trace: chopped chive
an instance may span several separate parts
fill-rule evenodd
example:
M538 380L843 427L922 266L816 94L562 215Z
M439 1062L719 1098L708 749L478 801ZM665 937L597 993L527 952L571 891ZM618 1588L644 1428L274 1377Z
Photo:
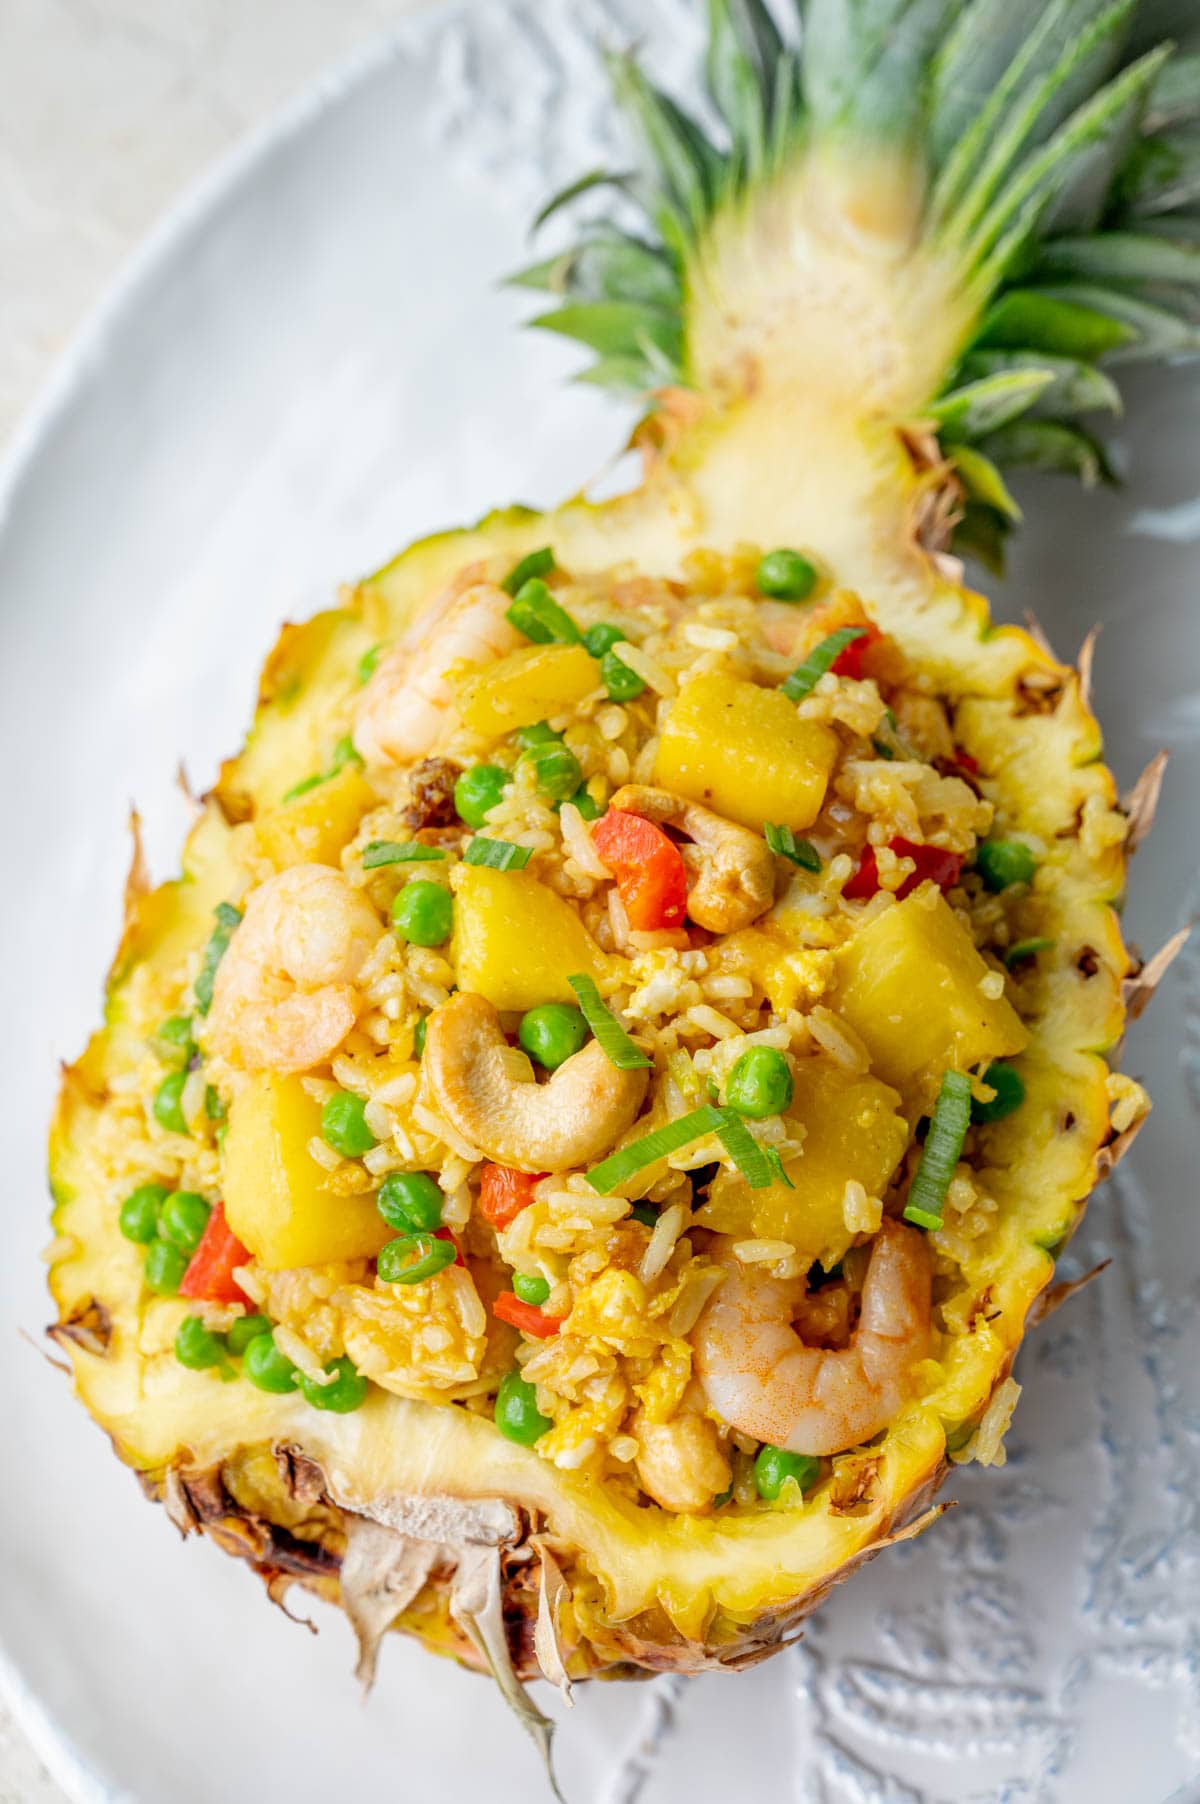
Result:
M373 869L394 864L445 860L446 855L444 850L414 842L397 842L381 840L369 842L363 851L362 864L364 869Z
M329 773L316 773L305 778L295 784L285 791L280 799L282 803L290 802L327 781Z
M206 944L201 967L194 984L194 991L198 1012L205 1015L211 1006L216 972L234 931L242 919L241 912L228 902L221 902L215 910L217 925Z
M518 870L524 869L532 855L532 849L506 841L476 835L468 845L463 855L464 862L469 865L482 866L499 871Z
M589 1184L600 1195L611 1194L621 1184L648 1166L694 1142L720 1130L723 1118L721 1111L710 1103L666 1124L615 1153L585 1174Z
M1003 963L1010 969L1016 965L1033 958L1041 952L1052 949L1057 942L1052 938L1042 937L1035 937L1019 941L1009 948L1003 956Z
M577 997L581 1010L590 1029L611 1063L620 1070L650 1068L652 1060L637 1047L602 1000L594 980L586 974L569 975L567 980Z
M363 766L364 761L354 744L351 735L344 735L335 745L327 775L331 776L335 775L348 765Z
M822 867L820 855L809 840L797 837L789 827L766 822L763 829L765 840L770 850L777 855L784 857L801 868L813 873L819 873Z
M777 1147L766 1147L765 1151L766 1157L772 1168L774 1175L774 1181L781 1183L788 1188L795 1189L795 1184L788 1174L781 1154Z
M867 629L863 627L844 627L829 635L817 645L805 660L781 685L782 691L790 701L798 701L810 693L822 676L827 673L848 645L867 635Z
M543 578L556 568L553 550L548 546L528 552L509 572L500 585L511 597L515 597L525 584L532 579Z
M720 1120L717 1130L719 1140L733 1162L753 1190L771 1186L775 1180L775 1171L765 1149L759 1145L741 1118L728 1108L719 1112Z
M365 685L371 678L386 647L384 642L379 642L364 652L357 665L357 676L360 685Z
M905 1220L927 1229L936 1230L942 1226L944 1200L962 1150L971 1116L971 1082L966 1074L948 1070L943 1077L917 1170L911 1185L904 1213Z
M1017 1110L1025 1100L1025 1085L1018 1071L1006 1061L993 1061L983 1073L983 1082L995 1091L995 1095L987 1103L974 1098L972 1105L972 1120L977 1123L990 1123L1002 1120Z
M505 616L515 628L533 642L542 644L557 643L570 645L580 643L582 636L579 629L568 613L555 601L545 583L536 577L522 585Z

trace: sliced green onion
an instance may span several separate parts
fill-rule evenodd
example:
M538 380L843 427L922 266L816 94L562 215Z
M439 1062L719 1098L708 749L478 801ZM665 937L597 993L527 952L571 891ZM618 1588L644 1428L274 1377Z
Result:
M820 855L809 840L797 837L789 827L766 822L763 828L764 837L770 850L777 855L784 857L801 868L813 873L819 873L822 867Z
M515 597L525 584L532 579L546 577L555 567L555 558L552 549L548 546L528 552L509 572L500 585L511 597Z
M386 647L386 642L379 642L363 653L357 665L357 677L360 685L365 685L370 679L373 674Z
M906 1220L924 1228L933 1230L942 1227L945 1196L961 1154L971 1116L971 1081L965 1073L946 1071L943 1076L918 1167L911 1186L904 1214Z
M789 1189L796 1189L795 1184L788 1174L781 1154L777 1147L768 1147L764 1149L766 1157L771 1166L774 1176L774 1181L782 1184Z
M872 744L878 755L889 761L899 757L908 761L920 761L920 754L899 732L897 721L893 710L889 707L885 712L879 731L872 739Z
M865 627L846 627L837 630L819 643L804 661L781 685L782 691L790 701L799 701L810 693L822 676L826 675L846 646L867 635Z
M600 1195L612 1194L619 1186L648 1166L694 1142L720 1130L723 1122L722 1112L710 1103L666 1124L644 1137L624 1147L585 1174L589 1184Z
M518 870L524 869L532 855L532 849L509 842L476 835L468 845L463 855L464 863L471 865L482 866L499 871Z
M986 1068L982 1081L996 1093L988 1103L975 1098L972 1103L972 1120L977 1123L991 1123L1005 1119L1019 1108L1025 1100L1025 1085L1018 1071L1006 1061L994 1061Z
M322 772L313 774L301 780L285 791L281 797L281 802L285 804L305 794L327 781L329 773Z
M1003 963L1010 969L1016 965L1034 957L1040 952L1052 949L1057 944L1053 938L1036 937L1020 941L1011 946L1003 956Z
M211 1006L213 995L213 987L218 966L228 948L232 935L242 918L241 912L231 904L224 902L218 904L215 913L217 924L206 945L200 971L195 981L194 992L198 1011L205 1015Z
M349 764L361 768L365 762L354 744L351 735L344 735L335 745L327 775L334 776Z
M394 864L417 862L442 861L447 854L442 849L421 844L415 841L403 842L381 840L368 843L363 852L362 863L364 869L373 869Z
M577 997L581 1010L590 1029L611 1063L621 1070L649 1068L653 1061L637 1047L602 1000L594 980L586 974L569 975L567 980Z
M717 1132L719 1140L738 1170L746 1179L752 1189L763 1189L775 1183L776 1173L767 1152L755 1139L741 1118L730 1109L722 1109L718 1111L720 1119Z
M422 1283L452 1263L456 1257L456 1247L452 1241L440 1239L430 1232L401 1236L386 1243L377 1256L377 1273L385 1283L411 1285Z
M576 644L582 642L580 630L570 616L554 599L545 583L536 577L524 583L506 613L506 619L527 638L536 643Z

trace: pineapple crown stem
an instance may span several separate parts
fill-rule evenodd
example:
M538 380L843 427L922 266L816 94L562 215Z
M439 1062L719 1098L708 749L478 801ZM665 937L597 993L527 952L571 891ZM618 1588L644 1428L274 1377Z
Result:
M795 24L784 30L762 0L709 0L705 74L711 129L651 82L631 53L607 58L615 96L632 127L637 153L626 170L593 169L554 196L538 215L538 226L588 198L591 215L571 245L510 278L555 298L531 323L583 343L596 355L579 379L641 395L670 385L716 389L714 354L730 314L753 315L753 305L721 310L730 285L729 245L749 244L755 215L769 211L786 182L815 167L836 194L838 170L867 170L847 186L846 215L869 243L882 225L940 272L946 343L903 412L931 424L967 495L956 544L994 563L1018 514L1002 472L1020 466L1071 473L1089 483L1112 476L1091 418L1120 410L1115 368L1200 349L1200 57L1138 42L1138 0L794 0ZM812 324L798 289L787 328L798 342ZM777 216L757 245L759 267L783 237ZM595 212L600 194L617 205Z

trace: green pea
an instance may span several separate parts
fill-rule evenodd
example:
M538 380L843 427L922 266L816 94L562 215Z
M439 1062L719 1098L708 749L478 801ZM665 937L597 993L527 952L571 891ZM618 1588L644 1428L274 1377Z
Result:
M420 1016L413 1027L413 1054L419 1061L423 1056L426 1040L428 1021L428 1016Z
M562 734L552 729L545 720L516 729L513 737L520 750L528 750L538 746L562 742Z
M374 672L385 649L385 645L381 642L374 645L364 652L357 665L357 675L360 685L365 685L370 679Z
M226 1340L229 1352L239 1357L244 1354L253 1340L271 1332L271 1323L268 1317L262 1314L252 1314L236 1319L231 1325L226 1334Z
M477 828L484 826L488 814L502 799L504 791L512 779L511 773L502 767L492 764L476 764L461 773L454 786L454 801L457 814L468 825Z
M577 1007L560 1003L547 1003L525 1012L518 1029L519 1044L532 1059L548 1071L554 1071L585 1044L589 1031L581 1011Z
M367 1381L357 1371L350 1359L343 1357L326 1365L325 1372L337 1374L331 1383L323 1384L317 1383L302 1374L299 1381L301 1391L309 1405L322 1410L337 1413L348 1413L358 1409L364 1401L367 1393Z
M982 842L976 847L975 866L989 892L999 892L1016 883L1031 883L1038 867L1036 858L1027 846L1017 841L1000 839L989 839Z
M812 563L797 551L787 548L779 548L766 553L759 562L756 574L756 584L760 593L765 596L786 601L798 601L806 599L815 586L818 574Z
M322 1108L321 1117L321 1133L327 1144L342 1156L352 1158L359 1157L372 1149L378 1142L365 1121L365 1103L363 1099L347 1091L338 1091L327 1099Z
M514 1273L512 1280L513 1293L522 1302L539 1307L547 1301L551 1287L547 1279L540 1274Z
M587 629L583 636L583 643L587 651L595 658L602 659L618 642L627 641L628 635L619 627L610 623L599 623Z
M190 1258L199 1244L211 1214L211 1204L197 1192L179 1191L167 1197L161 1212L158 1231L162 1240L170 1243Z
M416 880L408 884L397 895L392 905L392 921L400 938L418 946L435 947L444 944L451 934L453 922L453 905L450 893L440 885L428 880Z
M288 1394L298 1389L293 1364L276 1346L273 1332L261 1332L246 1346L243 1363L243 1374L256 1388L274 1394Z
M538 1410L535 1387L523 1378L518 1370L514 1369L501 1381L496 1398L494 1416L496 1425L505 1437L521 1445L532 1446L552 1425L552 1421Z
M651 1204L643 1202L633 1204L631 1211L631 1218L652 1229L658 1223L658 1210Z
M643 679L610 650L606 652L600 662L600 676L610 700L620 703L630 702L642 694L646 686Z
M160 1295L175 1295L189 1264L188 1256L176 1246L165 1240L157 1239L148 1246L143 1268L144 1280L149 1289Z
M177 1361L187 1369L202 1370L224 1364L226 1359L226 1346L222 1337L208 1329L200 1316L188 1316L180 1324L175 1338L174 1349Z
M794 1087L791 1072L786 1057L774 1047L753 1046L739 1057L730 1071L726 1086L726 1100L728 1105L742 1115L759 1120L783 1112L791 1103Z
M169 1062L188 1065L198 1049L193 1034L191 1016L180 1015L168 1018L160 1024L155 1035L160 1055Z
M582 783L582 769L576 756L563 743L537 746L522 754L522 762L527 761L533 765L539 790L553 800L565 800L572 796Z
M134 1190L125 1200L120 1209L119 1224L122 1234L133 1243L146 1245L157 1237L161 1209L169 1194L167 1187L157 1184L145 1184Z
M1025 1099L1025 1086L1019 1073L1009 1062L995 1061L988 1066L983 1075L983 1081L997 1092L990 1103L972 1099L971 1116L975 1123L989 1123L1003 1120L1021 1106Z
M814 1456L792 1453L766 1443L762 1446L754 1462L753 1471L756 1487L760 1497L767 1501L776 1501L786 1480L794 1479L801 1492L808 1490L819 1476L820 1462Z
M400 1234L431 1232L442 1225L444 1194L434 1178L427 1172L392 1172L385 1177L376 1196L376 1205L383 1220Z
M152 1111L157 1122L167 1131L186 1135L190 1131L182 1112L181 1097L189 1075L186 1068L170 1073L158 1087L153 1098Z

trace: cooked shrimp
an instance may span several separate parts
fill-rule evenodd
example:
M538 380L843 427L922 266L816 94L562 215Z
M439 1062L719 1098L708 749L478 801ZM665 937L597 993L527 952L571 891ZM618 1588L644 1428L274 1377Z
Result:
M232 1063L247 1069L292 1073L308 1070L329 1058L352 1028L363 1003L355 984L364 962L384 931L370 903L338 871L323 865L299 864L281 871L254 890L217 972L206 1032L208 1044Z
M886 1219L872 1246L863 1289L860 1319L845 1349L825 1350L805 1346L791 1323L805 1281L766 1278L741 1266L730 1250L716 1256L727 1273L693 1333L697 1368L709 1404L736 1430L788 1451L822 1456L860 1445L887 1426L912 1390L914 1367L929 1351L932 1277L926 1240L918 1231Z
M664 1508L678 1512L694 1512L707 1508L730 1484L732 1474L713 1423L701 1414L682 1411L664 1423L653 1423L643 1411L638 1412L631 1425L638 1442L636 1468L642 1489Z
M762 836L728 820L709 809L657 788L626 784L611 797L611 805L663 825L672 825L693 843L680 849L689 873L687 913L696 924L717 933L732 933L751 924L772 906L774 899L775 859Z
M454 693L448 674L455 665L476 666L489 663L525 642L505 616L511 598L497 586L477 581L463 590L454 584L417 618L403 638L382 657L359 701L353 733L355 748L369 764L403 764L428 755L447 739L457 724Z

